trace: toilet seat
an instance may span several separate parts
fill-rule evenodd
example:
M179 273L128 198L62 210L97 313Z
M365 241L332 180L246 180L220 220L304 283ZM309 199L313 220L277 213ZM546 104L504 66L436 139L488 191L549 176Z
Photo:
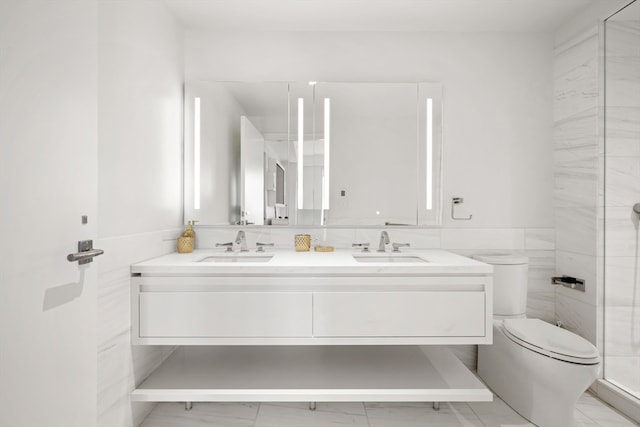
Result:
M507 319L502 322L504 333L510 340L533 351L555 359L577 364L592 365L600 363L599 353L596 347L583 338L571 332L537 319Z

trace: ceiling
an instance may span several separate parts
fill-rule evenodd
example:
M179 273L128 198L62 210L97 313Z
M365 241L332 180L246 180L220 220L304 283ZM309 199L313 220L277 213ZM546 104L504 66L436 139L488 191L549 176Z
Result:
M599 0L164 0L170 10L185 28L196 30L219 31L405 31L409 32L424 31L479 32L549 32Z

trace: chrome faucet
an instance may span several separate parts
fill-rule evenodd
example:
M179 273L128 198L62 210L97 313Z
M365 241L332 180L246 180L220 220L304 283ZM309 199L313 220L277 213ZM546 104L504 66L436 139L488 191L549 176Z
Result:
M235 241L235 245L239 245L240 247L240 252L248 252L246 238L245 232L243 230L239 230L236 236Z
M379 248L378 246L377 252L385 252L386 250L386 245L390 243L390 239L387 231L382 231L380 237Z

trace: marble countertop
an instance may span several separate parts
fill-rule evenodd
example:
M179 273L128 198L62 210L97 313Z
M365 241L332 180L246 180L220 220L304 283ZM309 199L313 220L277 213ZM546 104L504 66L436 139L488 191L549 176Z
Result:
M273 276L286 275L306 276L315 275L394 275L402 274L419 275L490 275L493 270L490 265L443 250L433 249L403 249L401 253L379 253L375 252L363 253L359 250L338 249L333 252L296 252L292 250L267 250L263 253L258 253L254 250L241 253L225 253L223 249L200 249L188 254L174 253L131 265L131 273L146 276L170 275L177 276L253 275L269 275ZM386 261L379 258L372 262L360 262L353 257L410 257L414 259ZM252 259L256 257L271 257L267 262L247 262L246 258ZM213 256L216 262L202 261ZM427 262L411 262L419 258Z

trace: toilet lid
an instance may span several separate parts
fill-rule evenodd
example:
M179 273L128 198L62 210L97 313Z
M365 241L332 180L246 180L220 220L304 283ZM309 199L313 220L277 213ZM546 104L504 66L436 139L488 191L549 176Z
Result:
M538 319L505 319L503 324L506 335L515 342L532 350L551 357L569 362L583 364L596 364L600 362L599 353L596 347L583 338L569 331L552 325Z

